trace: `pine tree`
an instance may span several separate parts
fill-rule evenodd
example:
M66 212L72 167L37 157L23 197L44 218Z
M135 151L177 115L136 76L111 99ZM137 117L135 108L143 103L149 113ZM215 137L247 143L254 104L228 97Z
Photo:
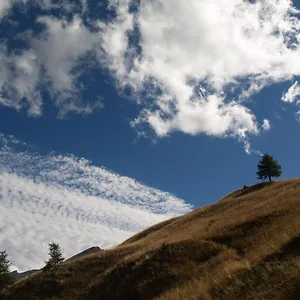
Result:
M0 290L1 290L9 285L13 283L13 281L14 281L9 269L10 269L11 264L9 260L7 259L7 255L6 251L0 251Z
M281 167L275 159L270 155L266 153L266 154L263 155L257 166L258 170L256 173L258 179L264 180L268 178L270 182L272 181L272 177L277 177L281 176L282 172L282 168Z
M63 262L64 260L61 249L59 245L53 242L49 244L49 255L50 257L48 261L46 261L46 266L45 264L44 270L48 270L49 269L57 266Z

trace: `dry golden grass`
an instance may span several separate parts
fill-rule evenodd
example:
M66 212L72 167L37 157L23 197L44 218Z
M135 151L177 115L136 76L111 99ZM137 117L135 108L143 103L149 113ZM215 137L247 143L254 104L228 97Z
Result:
M114 249L80 259L64 264L54 271L37 273L9 288L0 295L0 300L23 299L62 299L66 300L125 299L158 299L162 300L177 299L195 299L200 300L225 299L289 299L300 299L300 179L261 184L236 191L228 195L215 204L198 209L184 216L172 219L152 227L136 235Z

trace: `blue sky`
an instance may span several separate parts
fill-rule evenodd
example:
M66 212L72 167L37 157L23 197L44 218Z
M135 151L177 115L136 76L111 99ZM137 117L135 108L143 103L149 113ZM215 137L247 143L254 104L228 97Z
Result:
M232 1L192 0L189 4L179 1L145 1L116 0L98 2L86 0L70 1L42 0L14 1L6 0L0 3L0 108L1 158L2 183L6 190L2 194L2 207L7 210L12 206L10 191L18 192L27 180L34 189L18 199L31 205L30 195L42 188L33 184L44 184L43 188L50 198L54 188L72 192L80 190L83 197L101 197L114 203L120 202L141 211L152 212L148 222L136 227L137 219L124 229L119 223L112 226L100 220L100 225L125 230L125 234L116 234L116 239L108 240L111 232L95 243L109 247L136 232L161 220L213 202L235 189L257 182L255 172L260 153L269 152L283 165L283 179L298 176L299 128L298 114L300 62L299 1ZM107 177L119 174L125 190L130 190L129 179L142 184L142 188L136 189L127 197L120 199L115 188L111 186L112 195L107 196L102 190L87 189L83 182L95 168L108 170ZM61 158L73 161L67 165L73 180L63 177L56 181L37 166L49 161L46 169L54 173ZM137 191L153 195L154 203L138 205L129 199L135 199ZM1 242L14 253L30 242L24 240L19 246L6 236ZM29 246L27 261L33 254L32 265L37 266L44 256L36 248ZM90 246L86 240L78 245L64 244L64 248L71 248L70 255ZM77 164L80 158L90 161L83 173L79 172ZM21 270L30 266L19 260L14 266ZM15 228L15 239L20 233L21 224ZM99 186L106 180L104 175L97 179ZM60 200L71 204L70 195ZM58 229L53 227L53 231L46 234L48 239ZM166 199L173 199L174 210ZM83 219L92 222L87 213ZM37 201L44 201L42 195Z

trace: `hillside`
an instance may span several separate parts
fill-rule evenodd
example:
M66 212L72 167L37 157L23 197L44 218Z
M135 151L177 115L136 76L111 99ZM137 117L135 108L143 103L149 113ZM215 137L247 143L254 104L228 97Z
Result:
M17 281L27 277L39 271L39 269L32 269L34 270L30 270L23 272L20 273L16 270L15 269L12 273L11 271L12 278L13 276L14 281Z
M158 299L162 300L171 299L220 299L224 300L228 299L300 299L300 178L268 184L260 184L233 192L216 203L196 210L188 214L154 226L136 235L114 249L101 252L66 263L53 272L39 272L19 282L1 294L0 300L39 299L61 299L68 300L83 299L87 300L104 299L126 299Z
M86 256L89 255L96 253L98 253L104 251L104 250L97 246L96 246L89 248L69 258L64 262L69 262Z
M65 262L68 262L94 253L98 253L104 250L96 246L94 246L79 253L65 260ZM37 269L34 269L36 270L29 270L25 272L20 273L15 270L16 271L11 272L11 274L13 277L15 281L20 280L29 276L41 270Z

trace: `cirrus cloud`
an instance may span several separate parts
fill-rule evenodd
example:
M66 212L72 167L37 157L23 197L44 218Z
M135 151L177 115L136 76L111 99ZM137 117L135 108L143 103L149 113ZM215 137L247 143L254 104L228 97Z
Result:
M40 155L32 151L29 146L11 137L0 135L0 227L1 231L0 242L1 248L7 250L14 267L22 271L32 268L40 268L47 257L47 244L53 240L59 243L64 249L64 255L68 257L94 245L98 245L103 248L108 248L116 245L134 234L154 224L170 218L190 211L192 207L173 195L146 186L128 177L124 177L99 167L93 166L89 161L69 155L56 155L52 153L45 155Z

